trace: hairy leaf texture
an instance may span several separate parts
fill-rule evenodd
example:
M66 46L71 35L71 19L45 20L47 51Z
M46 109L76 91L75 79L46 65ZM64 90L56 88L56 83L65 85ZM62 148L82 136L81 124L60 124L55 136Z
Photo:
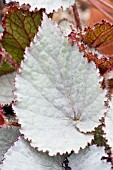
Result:
M30 4L31 6L31 10L36 8L41 9L41 8L45 8L47 13L53 12L54 9L56 11L62 6L64 10L67 8L68 8L75 3L75 0L54 0L56 1L50 0L27 0L21 1L23 0L18 0L18 1L20 4L21 6L24 2L26 4ZM9 0L6 0L7 3Z
M38 30L39 25L41 24L42 16L42 10L38 11L38 10L30 12L31 11L20 8L18 9L15 5L14 7L10 7L8 10L8 12L3 20L3 26L4 30L1 43L5 50L11 55L13 60L17 63L20 63L23 58L23 56L26 46L29 46L30 43L34 37Z
M101 21L103 22L98 23L97 22L94 26L86 28L84 33L82 35L82 40L91 47L95 47L97 49L101 52L105 54L112 55L113 55L112 49L113 47L113 25L106 21Z
M18 102L13 108L19 119L19 123L22 125L21 132L27 139L32 140L31 145L38 148L40 150L47 151L48 149L50 155L54 155L58 152L60 153L71 152L72 149L77 153L81 146L84 148L88 142L90 142L93 136L89 134L83 134L91 131L100 124L99 120L104 114L105 109L104 104L105 95L99 85L98 80L99 76L95 67L94 63L87 64L87 59L83 57L83 53L79 51L78 46L71 46L66 38L64 38L62 34L58 28L44 15L44 20L42 24L42 29L40 29L39 34L35 38L30 47L26 49L25 58L21 65L22 70L17 74L16 79L15 88L16 86L15 95Z
M0 76L0 103L5 104L5 103L9 103L13 101L14 101L13 91L12 93L14 86L13 88L14 84L13 86L15 76L15 72L7 74L6 75Z
M16 127L4 127L0 128L0 164L2 160L4 155L6 152L16 140L20 134L18 128Z
M98 147L94 145L90 147L80 151L79 154L73 154L69 157L68 161L69 159L69 168L70 166L72 170L111 170L111 166L110 163L107 163L101 160L101 159L103 156L107 156L107 154L105 154L104 147Z
M110 104L110 108L106 115L105 120L105 126L104 130L106 134L106 137L108 141L109 146L112 147L112 152L113 150L113 99L112 99Z
M14 146L11 147L5 155L5 160L4 160L2 165L1 166L1 170L12 169L10 170L15 170L16 167L16 170L26 170L24 169L31 170L62 170L62 163L64 159L64 156L51 157L44 153L40 152L33 148L29 145L28 141L24 141L26 140L22 138L24 137L20 137L18 141L16 142L15 142Z

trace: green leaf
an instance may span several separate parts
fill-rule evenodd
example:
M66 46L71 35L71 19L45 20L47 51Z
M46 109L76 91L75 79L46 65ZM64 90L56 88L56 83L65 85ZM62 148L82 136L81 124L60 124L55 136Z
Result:
M16 7L10 7L8 10L8 12L3 20L3 26L4 30L2 39L1 43L4 48L12 57L12 58L17 64L20 63L23 58L24 51L27 46L29 46L30 43L34 37L38 30L39 25L41 24L42 16L42 10L38 11L36 10L31 12L28 10L27 10L20 8L19 9L15 6Z
M10 65L4 58L0 64L0 76L5 74L8 73L14 72L15 69L11 66Z
M11 58L9 56L1 46L0 48L0 76L4 74L6 74L14 71L15 70L11 63Z

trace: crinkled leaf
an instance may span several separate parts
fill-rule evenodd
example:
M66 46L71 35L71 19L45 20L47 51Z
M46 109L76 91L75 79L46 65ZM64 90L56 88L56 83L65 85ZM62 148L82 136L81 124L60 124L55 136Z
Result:
M14 7L10 7L7 14L6 14L4 19L3 20L3 24L4 30L2 40L2 45L7 52L12 56L12 59L18 63L23 59L23 58L24 51L27 45L28 47L30 43L34 37L38 30L39 25L41 24L42 16L42 10L38 11L38 10L30 12L29 10L25 10L21 8L19 10L16 6Z
M15 72L12 73L6 74L7 75L0 76L0 103L4 104L5 103L9 103L15 100L14 99L14 98L12 90L13 92L13 85L15 76Z
M104 52L106 54L110 54L110 49L112 52L113 36L113 25L106 21L101 21L103 22L98 23L91 27L86 28L82 35L82 40L91 47L94 47L102 52Z
M3 158L3 156L6 152L16 140L20 134L19 135L19 131L17 127L4 127L0 128L0 163Z
M105 120L105 126L104 130L106 134L106 137L108 141L108 143L110 146L110 148L111 146L113 151L113 98L110 104L110 108L106 115Z
M12 169L10 170L15 170L16 167L16 170L26 170L24 169L31 170L62 170L62 164L64 157L65 156L60 157L60 156L55 157L51 157L44 153L40 152L39 152L35 149L31 147L27 141L25 141L21 136L18 141L15 143L13 147L11 147L5 155L5 160L4 160L2 165L1 166L1 170Z
M78 46L72 46L68 43L67 39L63 37L59 29L53 25L51 21L46 17L44 17L44 20L38 36L36 36L30 48L26 49L25 60L21 65L22 69L22 72L16 76L16 84L15 82L16 89L15 93L18 102L16 106L13 107L19 119L19 123L22 125L21 133L25 134L25 138L26 137L32 140L31 145L37 146L39 150L48 151L52 155L56 154L57 152L64 153L67 151L69 152L72 150L78 151L80 147L84 147L91 139L93 135L87 135L80 132L81 131L86 132L92 131L95 127L99 125L99 119L103 116L104 112L104 101L105 95L101 89L98 80L98 74L95 67L93 63L88 64L86 58L83 58L83 53L79 52Z
M18 0L18 1L20 4L21 6L24 2L26 4L30 4L31 5L31 9L35 10L34 9L36 8L41 9L41 8L45 8L47 13L53 12L53 10L57 11L62 6L64 10L67 8L68 8L75 3L75 0L58 0L52 1L54 0L45 0L47 1L43 0L27 0L21 1L23 0ZM7 2L10 0L6 0Z
M70 166L72 170L111 170L111 166L110 164L103 161L100 159L104 156L108 156L105 154L104 147L96 147L95 145L93 146L92 146L83 150L80 151L79 154L72 154L69 158L69 166Z

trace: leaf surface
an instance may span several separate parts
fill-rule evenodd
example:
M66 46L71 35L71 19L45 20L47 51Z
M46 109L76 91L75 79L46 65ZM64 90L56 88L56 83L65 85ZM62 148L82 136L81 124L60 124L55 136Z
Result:
M15 166L16 168L16 170L26 170L24 169L31 170L62 170L62 164L64 157L65 156L60 157L60 156L55 157L51 157L44 153L40 152L39 152L35 149L31 147L27 141L21 137L20 137L18 141L15 143L13 147L11 147L5 155L5 160L4 160L2 165L1 166L1 170L12 169L10 170L15 170Z
M7 52L12 56L12 59L18 63L20 63L23 58L24 51L26 47L27 45L28 47L30 43L34 37L38 30L39 25L41 24L42 16L42 10L38 11L37 10L35 11L30 12L29 10L21 9L23 8L18 8L15 6L13 7L9 7L8 12L3 20L3 26L4 30L3 34L2 41L1 40L2 45Z
M105 54L110 54L109 49L110 51L110 47L111 47L111 51L112 51L112 47L111 46L113 43L113 25L106 21L101 21L103 22L100 22L91 27L86 28L82 35L82 40L91 47L94 47Z
M22 72L16 76L16 81L15 85L17 90L15 92L15 96L17 96L17 105L12 107L19 118L19 122L22 126L21 133L23 133L26 138L32 139L31 145L38 147L39 150L47 151L48 149L50 155L54 155L58 152L63 153L67 152L71 152L71 150L78 152L79 148L82 147L84 148L86 144L90 141L93 136L81 133L82 132L87 132L91 131L100 124L99 120L104 114L104 101L105 95L101 89L98 80L98 74L94 64L92 63L88 64L86 58L83 58L83 53L79 52L78 46L71 46L68 42L63 36L58 28L45 16L42 26L43 29L40 29L39 34L35 37L34 41L31 45L31 47L26 49L25 60L21 65L22 69Z
M6 152L16 140L20 134L18 128L16 127L4 127L0 128L0 164L2 160L4 155Z
M15 69L11 66L12 64L11 65L12 62L10 57L9 56L1 46L0 49L0 76L14 71ZM7 56L9 60L6 60ZM9 61L10 59L10 63ZM9 63L8 64L8 62L9 62Z
M42 9L40 8L45 8L47 13L53 12L53 10L57 11L62 6L64 10L67 8L68 8L75 3L75 0L55 0L57 1L49 0L44 1L46 0L24 0L24 2L22 0L18 0L18 1L20 4L21 6L23 3L28 4L32 5L31 6L31 11L33 9L34 11L35 8Z
M106 115L105 120L105 126L104 130L106 134L106 137L108 141L108 143L110 146L111 148L112 146L112 152L113 150L113 98L110 104L110 108Z
M100 159L104 156L107 156L107 154L105 154L104 147L96 147L95 145L93 146L92 146L83 150L80 151L79 154L73 154L69 157L68 161L69 159L69 166L70 166L72 170L77 170L75 169L80 170L111 170L111 166L110 164L103 161Z
M15 72L7 74L6 75L0 76L0 102L3 104L9 103L13 101L14 101L13 91L12 93L13 89L14 84L13 86L15 76Z

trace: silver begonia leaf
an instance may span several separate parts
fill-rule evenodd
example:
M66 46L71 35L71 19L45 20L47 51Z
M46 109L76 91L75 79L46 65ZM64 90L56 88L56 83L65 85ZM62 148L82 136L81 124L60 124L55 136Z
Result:
M3 158L3 156L6 152L11 146L18 137L20 135L19 130L17 127L4 127L0 128L0 164Z
M112 146L112 152L113 150L113 98L110 103L110 108L108 112L106 113L105 120L105 126L104 130L106 134L105 135L107 139L108 143L110 146L111 148Z
M16 81L15 86L16 88L15 93L17 103L13 108L18 118L21 125L21 133L25 135L25 138L32 139L31 145L38 148L38 150L49 151L49 155L55 155L58 151L61 155L66 152L71 152L71 150L78 152L81 146L83 149L87 144L93 138L93 134L83 134L82 132L86 133L91 131L100 124L99 120L104 114L105 109L104 104L105 95L101 89L98 80L99 76L95 67L94 63L87 63L87 59L83 57L83 53L79 51L78 47L76 45L72 46L69 44L67 39L63 37L63 36L59 29L44 15L44 20L38 34L35 38L30 47L26 49L25 55L25 59L22 63L20 73L16 77Z
M14 100L13 92L12 92L14 88L13 83L14 83L15 73L14 71L13 73L5 74L7 75L0 76L0 103L4 104L9 103L13 100Z
M53 12L53 10L57 11L59 8L63 7L64 11L67 7L68 8L75 3L75 0L54 0L56 1L50 0L27 0L21 1L23 0L17 0L20 4L21 5L25 3L26 4L30 4L31 6L31 10L34 10L35 8L42 9L40 8L45 8L47 13L49 13ZM6 0L6 2L10 2L10 0Z
M77 154L73 154L69 157L68 161L69 159L69 167L71 167L71 170L111 170L111 164L101 160L101 159L103 156L107 156L107 154L105 154L104 147L98 147L94 145L95 146L92 146L83 150L82 150Z
M47 155L47 153L38 152L37 150L31 147L27 141L26 142L21 136L17 142L15 142L14 146L11 147L5 155L3 163L1 166L1 170L8 170L6 169L15 170L62 170L62 163L64 159L64 155L62 156L51 157Z

